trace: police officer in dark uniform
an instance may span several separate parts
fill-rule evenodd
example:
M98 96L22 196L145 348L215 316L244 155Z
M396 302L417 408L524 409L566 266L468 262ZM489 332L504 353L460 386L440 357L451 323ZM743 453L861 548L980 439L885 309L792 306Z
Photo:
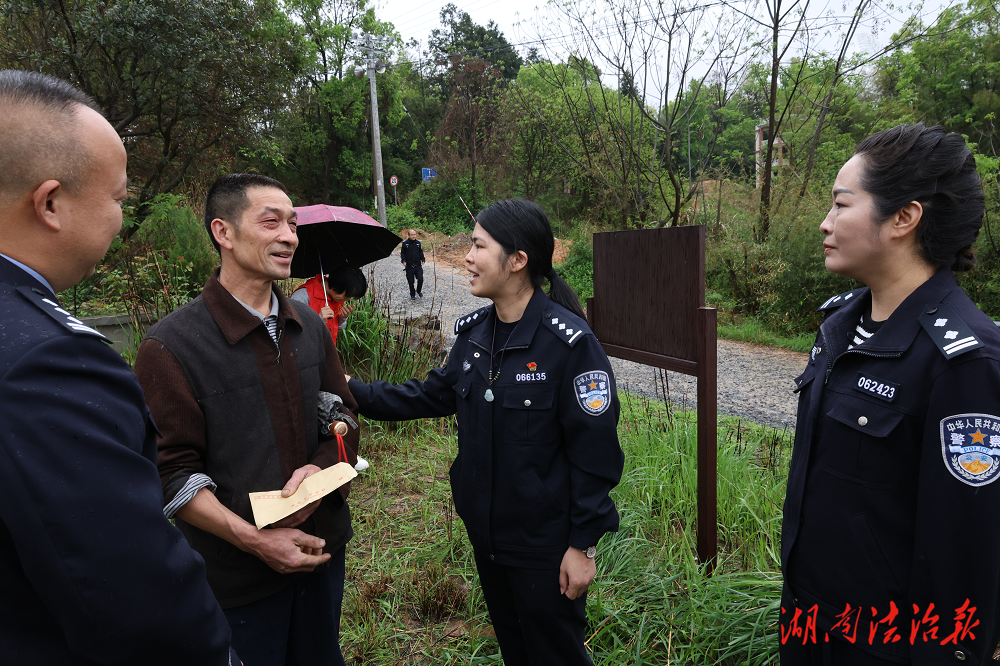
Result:
M205 565L164 517L156 464L155 428L134 374L105 338L63 309L55 295L92 273L122 225L121 201L126 197L126 152L117 134L84 94L62 81L36 73L0 70L0 200L5 211L0 236L0 484L5 496L0 505L0 660L4 665L191 664L220 666L240 663L229 651L229 627L205 579Z
M618 514L608 492L620 481L624 459L616 433L619 407L613 375L604 351L582 318L576 295L550 267L554 243L547 217L539 207L527 201L500 201L479 213L467 262L472 294L492 299L493 303L456 321L456 339L445 368L432 371L424 382L415 379L397 387L378 381L368 385L352 379L349 385L363 415L387 421L457 414L460 450L450 472L455 507L466 526L474 551L481 583L506 665L591 664L584 643L586 626L585 595L596 572L594 560L601 535L618 529ZM540 287L545 277L553 284L548 298Z
M867 287L831 297L820 309L826 314L805 372L796 380L800 408L784 510L782 557L785 580L781 617L781 664L990 664L1000 636L1000 525L995 516L1000 497L1000 333L957 285L952 271L970 269L976 261L970 250L982 223L984 200L974 160L961 136L919 124L882 131L861 142L834 184L832 209L821 226L827 269L862 281Z
M410 229L408 233L408 238L402 242L400 254L409 287L411 301L418 296L422 299L423 271L422 265L426 262L422 247L421 242L417 237L416 230Z

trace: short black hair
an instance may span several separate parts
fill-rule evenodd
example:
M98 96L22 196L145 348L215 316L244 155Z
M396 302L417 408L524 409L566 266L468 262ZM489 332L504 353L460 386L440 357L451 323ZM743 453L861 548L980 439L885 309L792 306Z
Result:
M101 113L94 100L65 80L36 72L17 70L0 70L0 113L5 119L0 128L0 195L19 196L48 180L57 180L70 191L77 191L91 158L88 150L80 143L76 130L77 113L83 106Z
M221 249L211 230L211 224L214 219L223 219L236 226L240 224L243 214L250 205L247 190L257 187L274 187L288 195L288 189L278 180L257 173L232 173L221 177L212 185L206 197L205 212L205 227L213 247L221 254Z
M883 222L913 200L919 202L924 209L918 229L919 245L924 258L933 265L957 271L968 271L977 264L972 248L981 227L985 210L985 200L974 157L961 134L946 132L942 126L926 127L923 122L912 125L901 125L876 133L860 142L854 153L863 157L861 185L873 196L877 219Z
M354 266L345 265L331 271L327 280L327 287L338 293L343 293L346 298L360 298L364 296L367 291L368 285L367 280L362 270Z

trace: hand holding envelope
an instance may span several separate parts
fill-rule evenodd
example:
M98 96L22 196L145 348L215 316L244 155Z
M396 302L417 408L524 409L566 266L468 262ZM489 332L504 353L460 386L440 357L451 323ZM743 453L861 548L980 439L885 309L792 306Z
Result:
M295 492L287 497L282 497L281 489L254 493L249 493L255 524L258 529L276 522L337 489L357 476L355 469L348 463L341 462L332 466L302 480Z

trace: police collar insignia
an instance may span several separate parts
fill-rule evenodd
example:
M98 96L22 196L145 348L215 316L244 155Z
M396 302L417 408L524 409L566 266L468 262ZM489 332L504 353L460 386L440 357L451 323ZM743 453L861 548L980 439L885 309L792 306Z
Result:
M607 372L594 370L578 375L574 380L574 386L576 397L581 408L585 413L595 416L602 414L607 410L610 404L610 381Z
M954 477L965 484L976 487L992 483L1000 474L1000 417L987 414L974 413L950 416L940 421L940 430L942 450L945 466Z
M468 359L466 358L467 359L463 359L462 368L463 366L463 371L467 373L471 370L472 366Z

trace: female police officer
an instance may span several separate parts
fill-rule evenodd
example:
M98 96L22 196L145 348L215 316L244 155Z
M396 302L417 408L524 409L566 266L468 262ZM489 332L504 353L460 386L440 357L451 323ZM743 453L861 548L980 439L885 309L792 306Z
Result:
M483 590L506 665L591 664L584 645L586 589L594 577L596 544L604 533L618 530L618 514L608 492L619 482L624 460L616 434L619 406L612 372L603 350L583 319L575 292L552 270L553 236L546 214L536 205L520 199L495 203L479 213L467 262L472 294L494 302L456 321L456 339L445 368L432 371L424 382L415 379L397 387L378 381L368 385L352 379L349 385L363 415L376 419L397 420L457 414L460 450L450 472L455 507L467 527ZM546 278L552 284L548 298L540 288Z
M984 199L974 160L961 136L919 124L885 130L862 141L835 179L832 208L822 224L826 268L868 286L829 299L821 308L826 314L805 372L796 380L800 409L784 510L782 558L785 581L781 620L781 664L988 663L997 645L1000 584L1000 482L1000 337L995 326L956 285L953 271L970 269L976 263L970 249L983 220Z

